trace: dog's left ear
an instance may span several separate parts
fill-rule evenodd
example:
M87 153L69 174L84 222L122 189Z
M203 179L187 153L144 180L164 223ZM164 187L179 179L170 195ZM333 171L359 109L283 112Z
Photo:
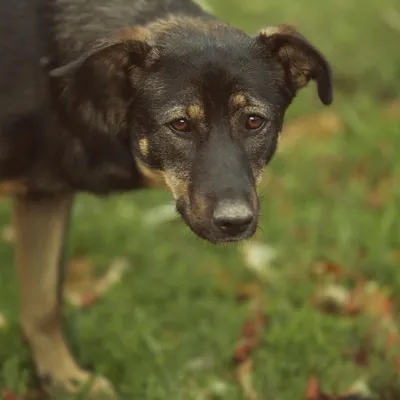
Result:
M333 101L332 77L331 68L326 60L318 50L312 45L299 33L292 27L288 25L277 25L267 27L261 30L257 38L266 51L266 55L277 59L284 68L288 82L294 92L306 86L310 80L315 80L317 84L318 94L321 102L328 106Z
M143 69L146 58L151 49L150 45L145 40L117 40L117 41L100 45L87 54L63 66L57 68L49 72L50 76L60 88L60 110L69 121L73 123L77 121L84 125L85 130L89 132L93 131L109 133L117 133L124 127L128 110L128 106L133 94L134 86L135 71Z

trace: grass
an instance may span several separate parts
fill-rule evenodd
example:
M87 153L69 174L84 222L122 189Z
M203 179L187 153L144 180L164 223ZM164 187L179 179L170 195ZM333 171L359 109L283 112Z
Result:
M290 150L279 154L270 165L263 189L262 223L256 239L278 250L278 257L273 264L274 280L263 281L246 267L238 247L214 247L199 240L180 222L166 223L155 229L146 224L143 215L156 206L171 201L169 194L155 191L134 193L102 200L82 195L76 204L70 238L70 257L81 253L102 269L116 256L126 257L132 266L121 281L87 310L65 306L67 337L80 363L110 378L123 399L159 400L168 399L242 399L243 395L233 378L232 356L244 320L250 311L247 303L238 303L235 292L220 283L215 274L225 274L236 285L251 281L262 287L270 323L254 356L254 385L262 400L287 400L302 399L310 375L317 374L326 392L343 392L360 377L366 377L382 400L384 389L397 384L389 378L394 370L392 360L379 355L377 348L371 350L371 360L366 368L356 367L352 356L365 336L369 321L365 314L352 318L324 313L310 303L317 287L309 272L319 260L330 260L348 271L355 271L378 283L394 296L394 304L400 304L400 260L392 255L400 251L400 225L398 221L400 198L400 163L396 149L400 149L400 120L388 118L383 110L385 101L400 91L400 9L397 0L347 1L341 0L268 1L213 0L214 12L222 18L251 32L269 23L292 22L326 54L333 65L337 83L336 101L332 108L343 122L343 129L319 139L306 137ZM0 312L7 318L7 326L0 330L0 385L22 393L31 385L33 371L29 351L19 342L18 301L11 245L0 242ZM322 111L312 86L299 95L288 115L288 122L300 115ZM0 222L5 225L10 222L9 205L5 200L0 207Z

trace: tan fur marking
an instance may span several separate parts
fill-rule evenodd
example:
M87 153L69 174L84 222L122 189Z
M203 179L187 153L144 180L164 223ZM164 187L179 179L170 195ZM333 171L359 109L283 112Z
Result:
M188 184L186 180L180 179L171 173L166 172L164 175L165 181L171 192L175 200L179 198L183 198L187 203L188 201Z
M135 157L136 164L139 170L142 174L145 179L146 187L153 188L166 188L166 183L165 181L163 172L158 170L154 170L148 167L138 159L136 158Z
M238 92L240 93L233 94L231 98L231 103L234 108L241 108L247 105L247 101L246 97L244 93Z
M269 37L275 35L297 35L297 31L296 30L293 26L289 25L281 24L283 25L274 25L263 28L259 33L264 36Z
M263 28L260 32L260 34L268 37L276 34L280 34L281 33L281 29L277 26L268 26L270 27Z
M134 40L147 41L150 36L150 32L145 27L139 26L129 26L131 27L126 27L121 30L115 35L115 39L118 40Z
M16 181L3 181L1 182L0 183L0 195L8 196L11 195L21 195L27 193L28 189L27 188L23 183Z
M172 194L175 199L179 198L183 198L187 200L188 187L188 183L184 180L177 178L174 174L158 170L154 170L148 167L138 159L136 157L136 163L140 171L145 179L146 186L150 188L156 188L163 189L168 188Z
M139 141L139 147L141 154L145 157L147 157L148 153L148 139L146 138L141 138Z
M189 106L187 111L189 118L196 121L200 121L204 120L205 116L205 114L204 110L202 106L198 104L194 104Z

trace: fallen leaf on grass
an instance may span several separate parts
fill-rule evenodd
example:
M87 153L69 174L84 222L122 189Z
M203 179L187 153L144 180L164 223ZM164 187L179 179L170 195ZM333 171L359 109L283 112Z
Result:
M70 261L67 271L67 278L64 287L64 296L72 305L84 308L89 306L96 302L109 288L120 281L129 264L126 259L122 258L115 259L111 264L103 276L96 276L94 264L90 261L83 258L77 258Z
M385 357L394 352L400 352L400 329L394 317L394 306L391 298L385 289L380 286L374 281L366 281L361 278L353 279L352 289L347 289L338 282L317 286L316 293L312 300L313 303L324 311L333 312L340 312L345 315L352 316L362 314L368 316L371 321L371 327L368 333L366 340L354 354L355 363L360 366L364 366L368 364L368 358L369 352L372 347L372 343L375 338L385 338L386 342L386 346L382 351ZM400 356L395 357L395 368L400 374ZM338 277L336 268L335 267L333 270ZM351 276L347 273L347 277Z
M358 282L354 288L350 293L349 300L344 309L345 313L349 314L353 314L362 312L367 314L372 317L380 318L386 320L392 320L393 314L393 302L379 285L373 281L368 281L366 282Z
M345 277L348 273L348 272L344 270L344 268L333 262L329 261L324 262L320 261L313 266L312 274L318 277L323 277L332 276L336 281L341 279Z
M372 397L372 393L367 383L364 379L359 379L353 383L348 391L348 395L352 395L351 394L360 396L364 396L363 399L368 399Z
M346 278L353 281L363 281L363 277L359 273L352 271L350 271L344 267L334 262L327 260L329 261L317 261L312 267L311 271L311 275L317 278L321 278L325 281L327 280L331 281L338 282Z
M244 395L246 400L257 400L257 394L253 386L252 378L253 362L251 358L249 358L238 364L235 370L235 375L241 389Z
M305 393L305 396L306 400L312 400L318 398L320 394L320 387L318 379L314 376L310 376Z
M394 309L393 302L383 289L378 286L375 282L369 282L363 285L359 284L352 292L352 300L351 305L344 310L349 314L358 313L363 313L371 318L371 327L367 337L367 346L372 347L372 343L375 338L385 338L385 346L379 350L386 359L392 354L399 354L400 350L400 330L394 317ZM358 365L366 365L368 362L368 353L366 349L362 347L355 354L355 360ZM398 355L394 358L395 370L400 374L400 356Z
M314 304L320 306L324 309L326 305L331 305L328 310L332 308L346 315L355 315L360 313L364 313L372 317L381 319L381 321L390 324L393 319L393 302L381 287L375 281L368 281L360 280L353 284L353 289L348 289L339 283L331 283L323 285L317 285L315 297L312 300Z
M274 278L275 274L272 265L277 256L277 251L272 247L259 242L253 240L243 243L240 249L244 258L245 265L256 273L261 279L268 281Z
M268 319L261 311L259 302L256 302L251 316L243 323L241 337L234 351L233 359L235 370L235 377L244 395L246 400L255 400L258 398L252 382L253 361L251 357L254 350L259 346L263 331L268 323Z
M322 392L319 381L315 376L310 377L306 388L305 395L305 400L371 400L371 398L367 397L362 393L351 390L346 394L342 395L333 395ZM356 388L357 391L360 388Z
M3 389L2 394L2 400L23 400L23 397L22 397L14 392L6 388L7 389Z
M327 284L322 286L318 286L315 295L312 299L312 303L320 308L326 312L332 313L341 312L345 308L348 303L350 297L350 293L344 286L337 284Z
M208 388L207 392L208 396L204 398L208 399L216 397L220 398L221 397L225 397L228 390L228 384L225 382L221 380L217 379L213 379L209 384L207 390Z

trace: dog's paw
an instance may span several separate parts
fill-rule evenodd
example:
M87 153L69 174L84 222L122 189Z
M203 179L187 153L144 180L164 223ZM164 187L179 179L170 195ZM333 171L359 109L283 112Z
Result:
M94 376L87 372L77 368L74 372L70 371L66 374L60 371L46 374L40 377L42 388L50 395L57 399L64 394L72 395L76 394L83 395L85 400L114 400L118 398L110 382L102 376Z

